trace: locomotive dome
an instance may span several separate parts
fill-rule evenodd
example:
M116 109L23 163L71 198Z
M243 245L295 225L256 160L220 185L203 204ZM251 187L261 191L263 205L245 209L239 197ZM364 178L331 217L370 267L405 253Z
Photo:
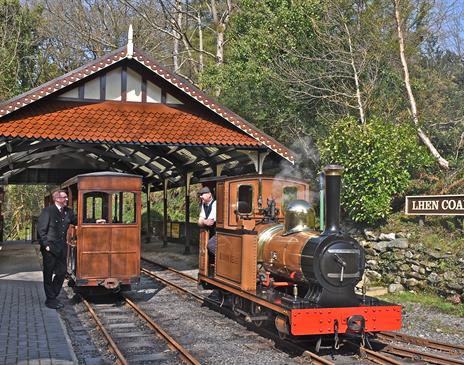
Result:
M289 203L285 211L285 217L284 221L285 229L285 234L290 234L310 230L315 228L315 213L314 209L311 204L304 200L296 200Z

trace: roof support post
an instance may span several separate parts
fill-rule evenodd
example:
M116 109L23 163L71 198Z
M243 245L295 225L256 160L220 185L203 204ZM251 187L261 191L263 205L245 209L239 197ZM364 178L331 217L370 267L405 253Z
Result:
M185 187L185 247L184 254L189 254L191 253L190 248L190 197L189 193L190 183L191 177L193 176L193 172L188 172L184 175Z
M151 241L152 235L151 213L150 194L150 183L146 183L146 207L147 205L146 212L146 226L147 234L145 238L145 242L148 243Z
M264 162L266 157L267 157L270 152L270 150L265 150L267 151L259 151L258 154L258 171L257 171L259 175L261 175L263 171Z
M167 193L168 179L164 179L163 182L163 247L167 247L168 242L167 239L167 218L168 214L167 207L168 202L167 201Z
M3 242L4 221L4 220L2 212L2 206L4 199L4 193L5 195L4 188L2 187L0 187L0 242Z
M218 164L215 166L215 170L216 176L221 176L223 168L224 168L225 164Z

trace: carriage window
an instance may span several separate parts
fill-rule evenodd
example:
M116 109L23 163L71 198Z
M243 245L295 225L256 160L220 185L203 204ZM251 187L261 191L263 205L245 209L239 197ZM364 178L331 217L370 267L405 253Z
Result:
M116 224L132 224L136 222L136 194L131 192L119 192L112 194L112 222Z
M283 188L283 203L282 205L284 212L290 202L296 200L297 200L297 187L293 186L287 186Z
M83 223L108 223L108 194L103 192L89 192L83 195L84 206L83 213L84 211Z
M246 185L240 185L238 191L238 199L237 201L238 213L244 214L248 214L252 212L252 203L253 191L252 186Z

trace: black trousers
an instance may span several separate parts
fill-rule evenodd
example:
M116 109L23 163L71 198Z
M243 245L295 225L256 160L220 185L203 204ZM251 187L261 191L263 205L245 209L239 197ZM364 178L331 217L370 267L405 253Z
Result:
M42 250L43 262L43 278L45 294L48 301L53 300L58 296L60 292L65 278L66 272L66 259L67 251L64 246L59 253L51 253L50 251Z
M216 253L217 241L217 236L215 235L210 238L209 238L207 246L208 251L213 255L217 254Z

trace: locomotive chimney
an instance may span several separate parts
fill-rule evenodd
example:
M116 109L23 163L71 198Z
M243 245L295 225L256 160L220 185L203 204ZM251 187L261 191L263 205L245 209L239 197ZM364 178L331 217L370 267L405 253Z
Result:
M325 223L325 229L322 235L337 234L340 232L340 200L341 180L341 176L344 170L342 166L338 165L328 165L324 167L325 179L325 204L326 208Z

